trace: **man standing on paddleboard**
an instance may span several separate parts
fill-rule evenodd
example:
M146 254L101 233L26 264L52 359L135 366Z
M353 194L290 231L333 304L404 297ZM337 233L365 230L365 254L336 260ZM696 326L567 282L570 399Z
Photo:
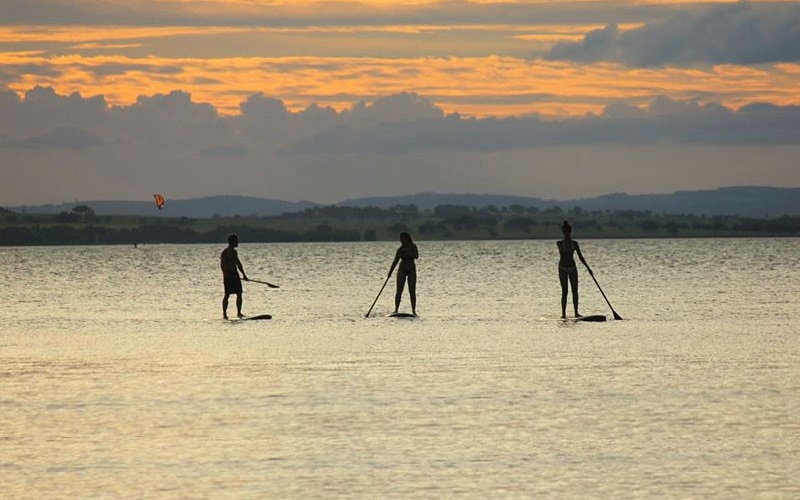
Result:
M236 300L237 316L243 319L242 308L242 286L241 279L249 280L238 257L236 249L239 242L237 234L232 234L228 236L228 247L223 250L220 256L220 266L223 274L224 288L224 297L222 302L223 312L223 318L228 320L227 311L229 297L232 293L236 295ZM239 272L242 276L240 280Z

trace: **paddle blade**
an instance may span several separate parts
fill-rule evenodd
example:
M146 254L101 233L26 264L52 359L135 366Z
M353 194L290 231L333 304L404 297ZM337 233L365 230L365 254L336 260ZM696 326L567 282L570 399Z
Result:
M279 286L265 281L253 279L249 279L249 281L256 283L267 285L270 288L280 288Z

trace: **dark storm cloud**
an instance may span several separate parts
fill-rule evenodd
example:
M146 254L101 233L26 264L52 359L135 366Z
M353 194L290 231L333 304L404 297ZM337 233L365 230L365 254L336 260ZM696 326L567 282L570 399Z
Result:
M248 149L246 145L240 144L233 144L231 145L226 145L210 147L200 151L200 155L208 158L217 159L221 159L242 158L248 156Z
M666 65L685 66L728 63L739 64L751 64L796 61L800 60L800 5L792 3L776 4L755 4L742 2L734 4L720 5L701 12L683 12L636 29L621 31L616 24L609 24L605 28L589 32L581 42L562 42L555 45L546 56L547 59L580 62L615 61L634 67L650 67Z
M751 105L735 111L715 103L701 104L695 101L675 101L665 97L658 97L645 109L620 102L608 106L602 116L588 116L583 118L553 121L536 117L497 119L464 119L455 115L440 119L422 119L380 123L372 127L358 130L344 124L290 145L283 151L288 154L304 154L360 152L400 154L415 150L442 150L491 152L534 147L603 144L632 145L661 144L753 145L800 144L800 106Z
M141 97L131 106L109 107L102 96L59 95L49 88L35 87L21 99L14 92L0 92L0 135L8 138L3 144L26 147L54 147L81 150L109 143L140 144L142 148L168 150L183 154L196 154L213 159L248 157L253 148L275 147L288 155L328 153L382 153L395 155L415 151L491 152L546 146L609 144L624 145L664 144L749 145L800 144L800 106L753 104L734 110L713 102L679 101L657 96L646 108L619 101L607 106L602 114L562 120L547 120L534 116L519 118L465 118L456 114L446 115L431 101L411 92L387 96L370 103L359 101L345 111L313 105L300 112L290 112L282 101L257 93L241 104L241 115L220 117L212 105L192 102L191 95L180 91Z
M12 143L11 146L22 147L51 148L74 150L85 150L93 147L102 145L104 141L83 128L72 125L60 125L52 128L39 135L31 137Z
M107 123L108 117L107 104L103 96L84 97L77 93L69 95L59 95L51 88L38 86L27 91L21 100L14 91L0 93L0 130L5 131L9 136L18 135L25 137L32 137L38 135L54 126L70 124L90 128L103 128Z
M796 157L800 146L800 107L752 104L736 110L713 103L656 98L645 108L626 101L610 104L602 114L562 120L547 120L533 116L514 119L466 118L456 114L446 115L432 102L413 93L390 95L373 102L358 102L344 112L313 105L301 111L290 111L282 101L260 94L250 95L236 116L220 116L212 105L193 102L190 94L179 91L140 97L134 105L110 107L102 96L59 95L49 88L36 87L22 96L10 91L0 92L0 175L7 205L35 198L47 202L77 196L148 197L154 192L168 192L176 198L228 191L261 196L322 199L328 202L346 197L428 190L502 192L521 192L534 185L540 192L579 194L624 189L640 191L755 182L773 185L792 185L797 183Z
M290 113L282 100L266 97L261 92L251 96L240 105L241 116L234 119L234 123L241 123L244 130L250 137L271 143L280 143L290 139L295 140L323 134L329 130L335 130L340 126L346 125L359 129L367 128L386 122L409 121L424 119L441 119L443 112L431 102L412 93L402 93L395 95L382 97L369 104L362 100L355 103L351 109L338 112L332 108L313 105L298 113Z

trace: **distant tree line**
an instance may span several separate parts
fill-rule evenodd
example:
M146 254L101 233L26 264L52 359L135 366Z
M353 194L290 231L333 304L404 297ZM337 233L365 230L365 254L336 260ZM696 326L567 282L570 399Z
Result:
M324 206L268 217L249 216L219 217L204 219L97 215L89 205L77 205L72 211L55 214L19 214L4 210L0 211L0 246L165 243L223 243L229 233L238 233L244 242L302 242L369 241L395 239L400 231L409 231L422 239L508 239L560 237L558 226L563 219L570 219L577 237L591 238L737 236L800 236L800 217L792 216L759 219L734 216L713 216L658 214L651 211L618 210L589 212L578 207L565 211L558 207L543 209L519 205L477 207L454 205L439 205L430 210L420 210L416 205L399 205L389 208L370 207Z
M189 228L166 224L150 224L136 228L116 228L95 224L88 224L82 227L73 225L56 224L54 225L13 225L0 227L0 246L52 245L132 244L145 243L217 243L225 241L228 234L237 233L244 241L257 242L312 242L357 241L361 240L361 233L353 230L338 230L324 224L312 230L300 232L245 225L222 226L206 231L199 231Z

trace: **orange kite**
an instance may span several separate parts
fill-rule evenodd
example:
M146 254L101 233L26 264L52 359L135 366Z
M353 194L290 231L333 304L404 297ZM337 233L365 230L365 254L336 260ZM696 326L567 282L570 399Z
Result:
M157 206L159 210L163 209L165 203L165 199L163 195L159 194L154 194L154 199Z

